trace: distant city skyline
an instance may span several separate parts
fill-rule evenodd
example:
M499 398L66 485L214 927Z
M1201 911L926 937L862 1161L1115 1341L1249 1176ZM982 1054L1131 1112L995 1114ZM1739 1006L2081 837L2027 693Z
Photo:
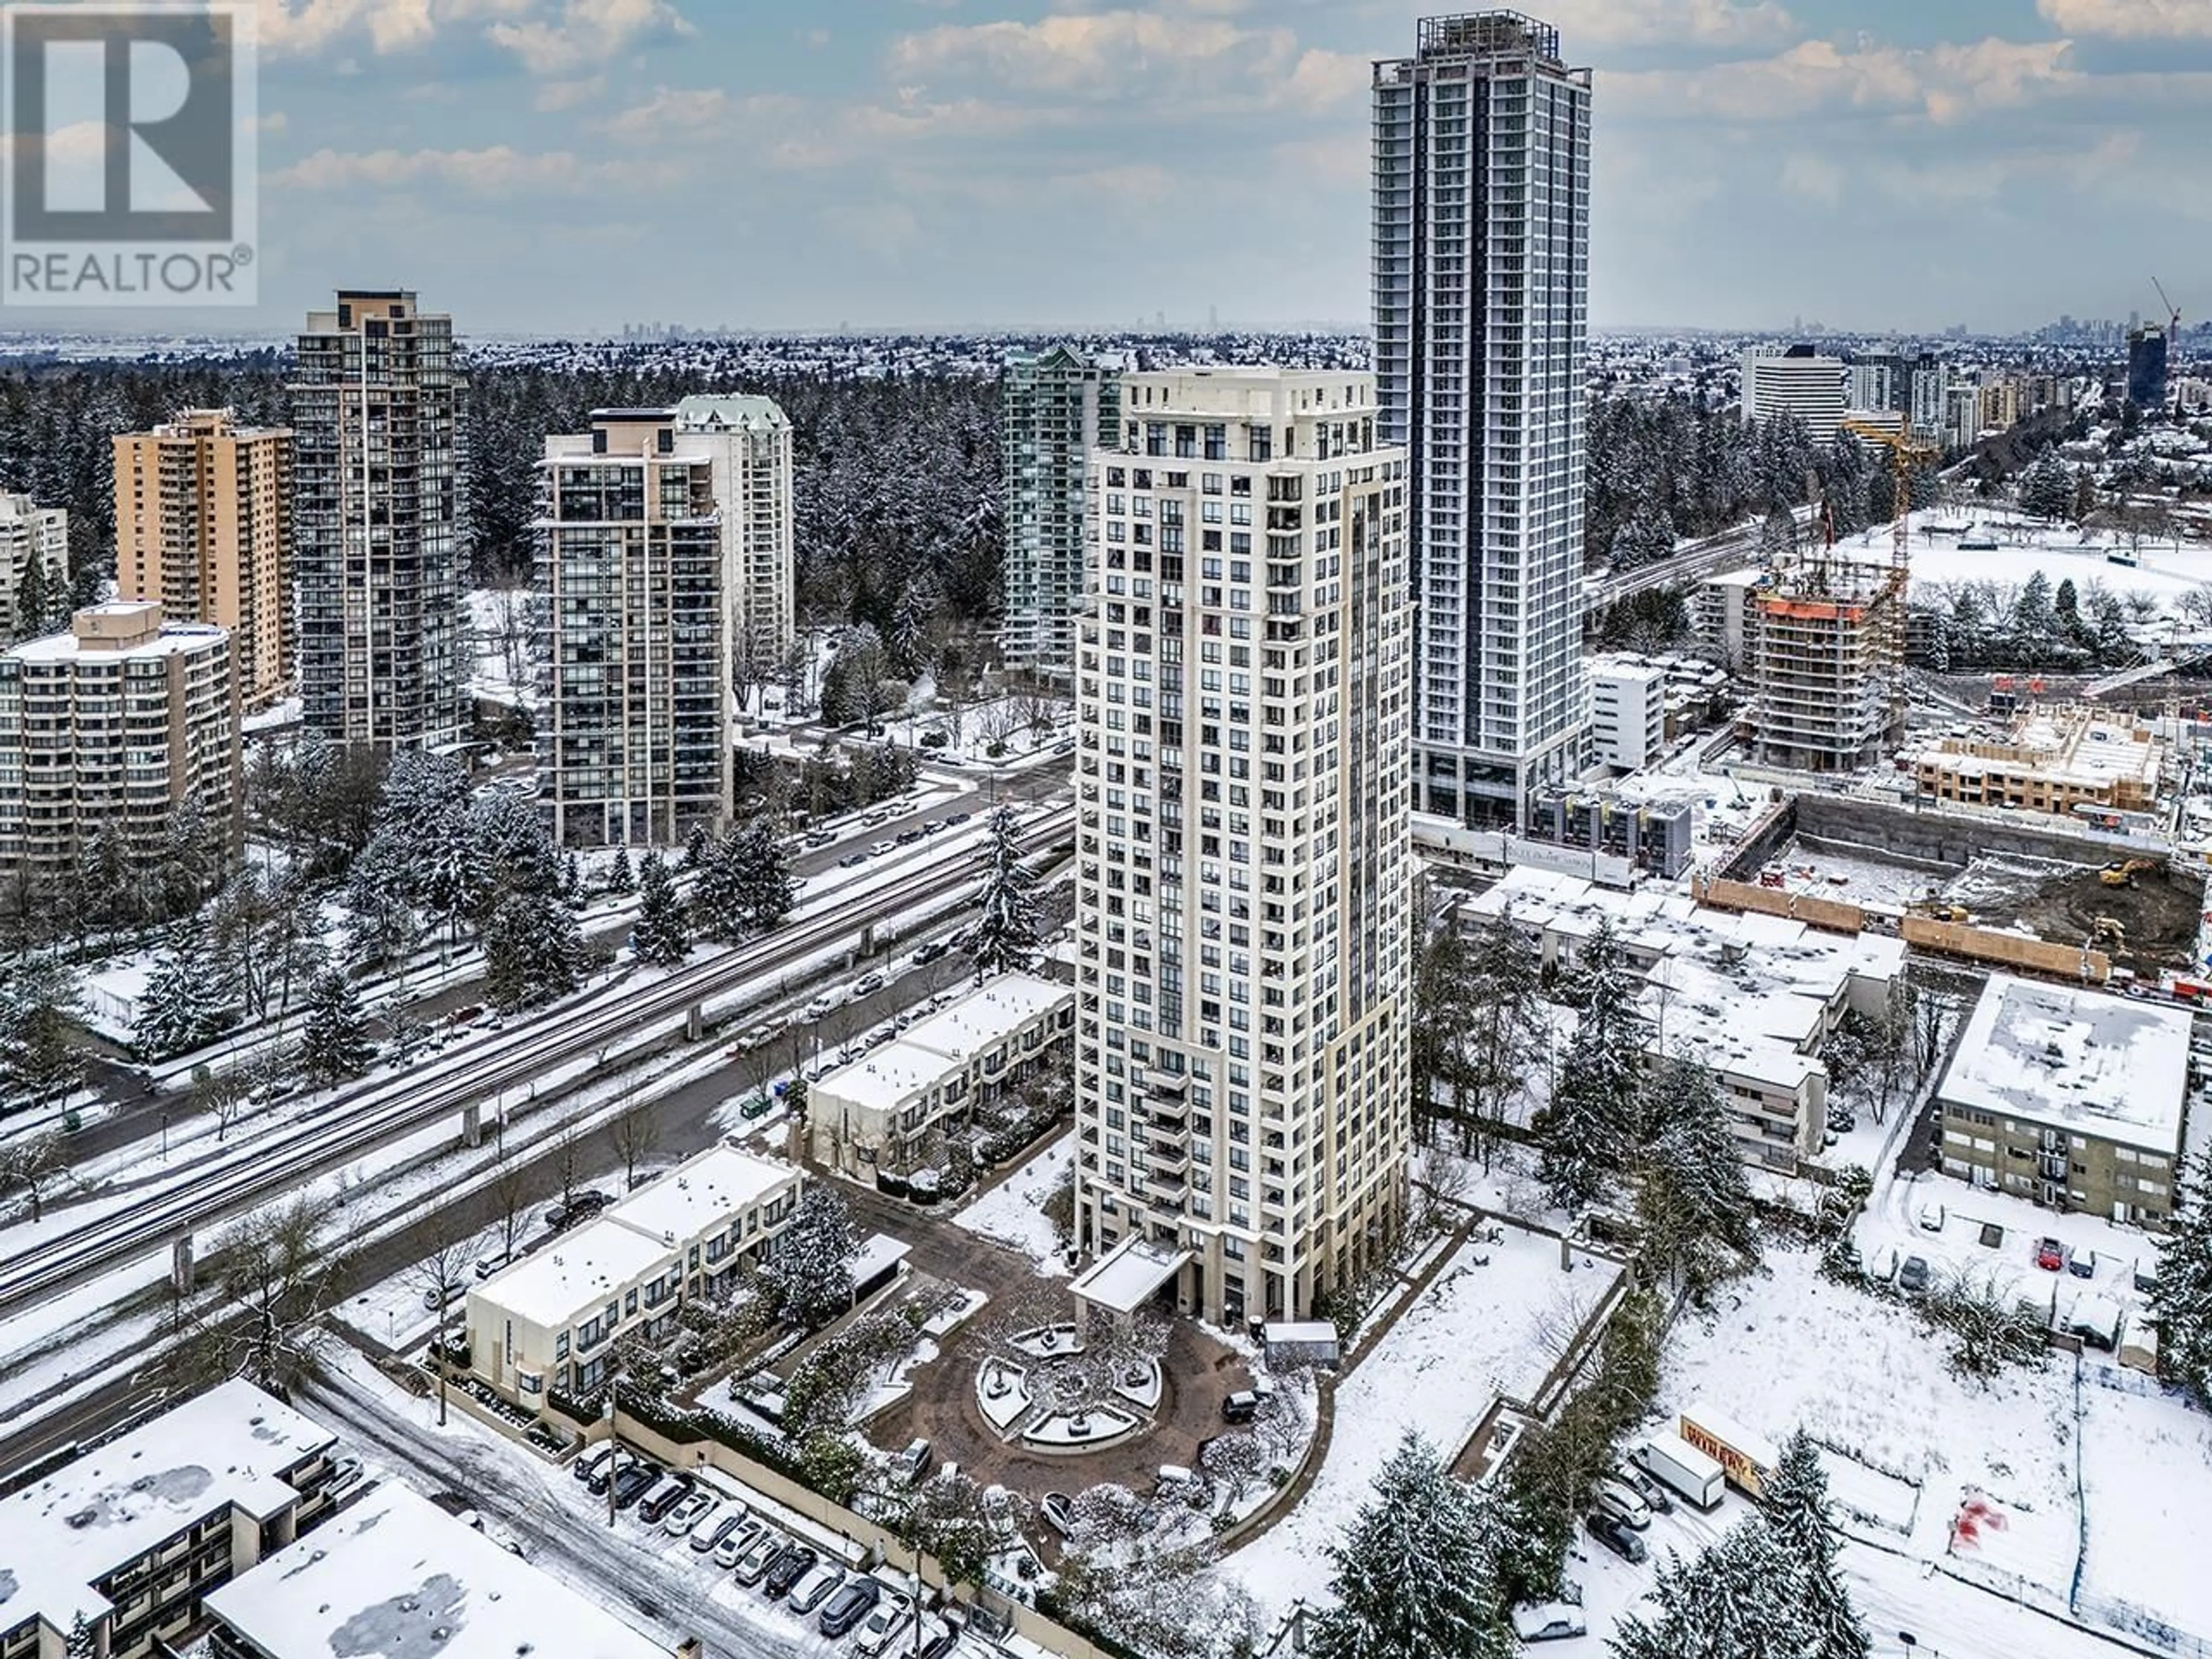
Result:
M1327 7L1313 0L822 0L804 13L674 0L526 0L398 7L373 0L262 0L262 305L256 312L198 315L208 331L278 336L338 286L405 286L434 292L478 333L609 334L639 320L775 331L1123 327L1164 314L1173 327L1362 322L1366 312L1370 62L1401 52L1417 18L1454 8L1387 0ZM2059 317L2150 314L2157 275L2190 318L2212 312L2201 255L2212 186L2180 161L2201 142L2212 67L2212 9L2112 0L1526 0L1595 77L1591 299L1593 326L1781 329L1799 316L1851 331L2013 332ZM131 313L0 313L6 325L131 328ZM1217 234L1259 197L1279 233L1255 243ZM637 263L653 249L649 304Z

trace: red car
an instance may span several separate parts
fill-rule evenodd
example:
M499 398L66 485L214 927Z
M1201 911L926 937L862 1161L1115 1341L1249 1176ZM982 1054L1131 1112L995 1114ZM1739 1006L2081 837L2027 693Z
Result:
M2062 1271L2066 1266L2067 1251L2062 1243L2056 1238L2045 1237L2039 1242L2035 1253L2035 1265L2040 1269L2055 1272Z

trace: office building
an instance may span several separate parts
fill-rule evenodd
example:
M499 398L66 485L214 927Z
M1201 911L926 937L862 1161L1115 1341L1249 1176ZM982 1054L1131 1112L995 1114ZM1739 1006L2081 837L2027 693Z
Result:
M2132 330L2127 337L2126 401L2130 407L2143 412L2161 412L2166 404L2170 345L2167 331L2154 325Z
M1353 373L1223 368L1125 376L1118 441L1094 455L1093 580L1079 628L1077 1210L1079 1243L1103 1257L1134 1241L1155 1291L1215 1321L1310 1315L1318 1297L1379 1260L1402 1214L1407 1150L1409 627L1401 448L1381 441L1372 380Z
M1413 58L1378 63L1373 70L1373 307L1380 443L1408 451L1415 659L1412 674L1416 806L1467 822L1520 823L1536 786L1570 780L1582 765L1589 701L1582 664L1590 100L1590 72L1565 65L1556 29L1509 11L1422 19Z
M1799 344L1778 350L1771 347L1756 347L1746 352L1741 363L1741 411L1747 425L1779 417L1802 422L1813 443L1824 447L1834 443L1846 410L1846 367L1838 359L1818 354L1811 346Z
M217 1590L208 1601L212 1659L669 1659L670 1650L636 1632L601 1605L398 1482L386 1480L307 1538L275 1552L260 1567Z
M1047 1066L1065 1066L1074 1025L1074 994L1064 985L1027 973L999 974L884 1044L822 1078L806 1091L807 1127L814 1162L851 1177L872 1182L880 1172L903 1175L942 1155L943 1136L993 1106L1006 1090L1018 1087Z
M464 378L455 365L451 318L420 311L414 293L402 290L340 291L331 311L309 313L290 386L294 434L294 562L299 678L307 726L332 739L389 747L434 746L460 740L467 726L462 581L464 496L459 471Z
M19 644L0 654L0 869L58 880L74 872L81 850L100 831L118 834L131 863L149 869L163 861L181 817L196 818L210 849L227 856L238 847L240 761L230 641L223 629L203 624L165 624L159 605L117 602L76 611L69 632Z
M1936 1094L1942 1113L1942 1163L1944 1172L1979 1187L2013 1194L2048 1206L2162 1230L2172 1212L2176 1169L2209 1139L2207 1126L2188 1110L2191 1017L2188 1010L2077 987L1990 974Z
M632 1192L619 1203L470 1288L465 1307L471 1370L505 1397L535 1411L546 1404L549 1391L586 1397L604 1382L617 1337L639 1328L655 1340L669 1335L684 1301L724 1295L739 1268L766 1259L795 1211L804 1177L797 1167L718 1144Z
M284 428L239 428L228 410L193 410L149 431L112 439L118 597L159 603L170 620L216 624L230 635L241 708L256 710L283 696L291 671L291 434Z
M732 789L731 698L742 584L731 526L716 502L714 444L679 431L672 410L595 410L588 433L545 440L537 585L544 599L544 688L535 739L550 828L559 846L677 845L698 824L720 832L728 822Z
M1060 344L1044 351L1010 353L1001 378L1005 538L1003 573L1006 621L1003 647L1007 662L1062 681L1073 675L1075 614L1083 597L1087 553L1086 466L1091 449L1112 440L1119 418L1119 370Z
M0 492L0 643L37 633L44 616L27 620L24 613L27 588L37 611L47 614L64 607L69 589L67 513L64 509L39 507L27 494Z
M712 464L714 497L721 519L729 587L734 605L733 659L763 680L774 672L795 637L794 450L792 424L775 400L758 395L693 394L678 400L672 411L677 431L706 447Z
M1661 666L1615 657L1594 660L1589 670L1593 695L1593 757L1601 764L1631 772L1652 764L1664 748L1666 738L1667 674Z
M234 1379L164 1413L143 1426L76 1456L0 1499L0 1654L6 1659L61 1659L81 1652L121 1659L173 1651L202 1621L204 1599L270 1553L283 1550L330 1512L334 1435L246 1382Z

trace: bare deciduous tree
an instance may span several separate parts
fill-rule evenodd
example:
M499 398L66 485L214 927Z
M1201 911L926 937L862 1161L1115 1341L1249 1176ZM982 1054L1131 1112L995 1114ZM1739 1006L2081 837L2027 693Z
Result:
M218 1237L211 1251L213 1298L192 1316L193 1324L178 1358L199 1382L243 1375L283 1397L295 1383L320 1370L326 1335L319 1320L343 1295L349 1264L343 1253L319 1237L332 1217L329 1206L303 1198L280 1210L246 1218Z
M653 1100L634 1100L624 1105L610 1124L607 1132L611 1146L624 1168L625 1190L635 1185L638 1165L651 1155L659 1143L660 1127Z
M419 1289L434 1316L431 1353L436 1369L440 1426L447 1421L447 1361L444 1352L447 1323L453 1311L461 1304L470 1275L468 1240L438 1218L422 1233L429 1251L406 1275L409 1283Z

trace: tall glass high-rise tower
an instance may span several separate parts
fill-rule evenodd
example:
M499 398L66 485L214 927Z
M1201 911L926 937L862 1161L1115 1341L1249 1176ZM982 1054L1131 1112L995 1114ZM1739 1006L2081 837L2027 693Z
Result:
M1409 450L1415 640L1413 739L1416 808L1474 822L1521 821L1531 789L1572 776L1581 764L1589 718L1582 654L1590 73L1565 65L1556 29L1515 12L1493 11L1421 20L1414 56L1374 65L1373 300L1382 439Z

